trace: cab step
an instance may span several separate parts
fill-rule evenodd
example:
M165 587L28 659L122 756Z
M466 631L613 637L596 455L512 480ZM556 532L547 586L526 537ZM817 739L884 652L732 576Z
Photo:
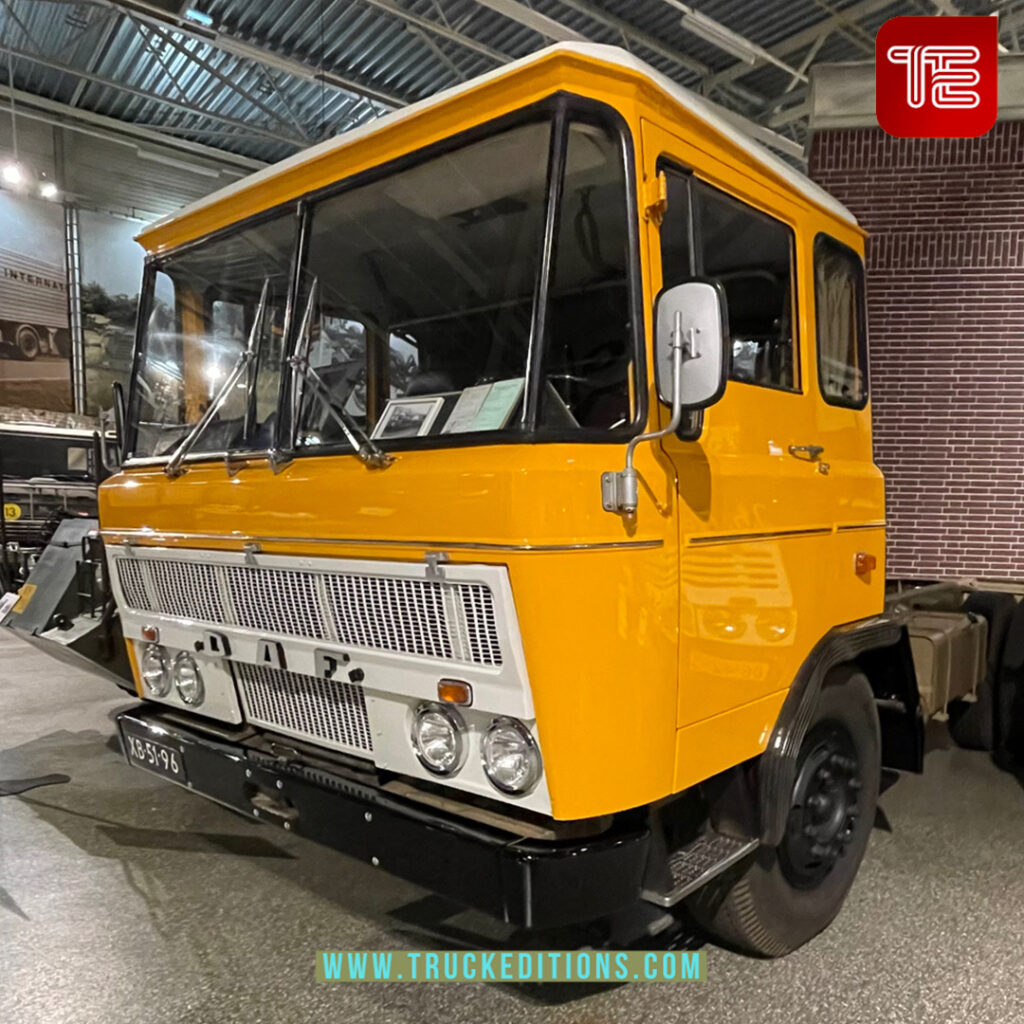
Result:
M671 888L666 892L645 889L641 894L644 900L662 907L671 907L698 889L754 850L759 844L758 839L738 839L712 831L703 833L687 845L676 850L669 855L667 864L672 882Z

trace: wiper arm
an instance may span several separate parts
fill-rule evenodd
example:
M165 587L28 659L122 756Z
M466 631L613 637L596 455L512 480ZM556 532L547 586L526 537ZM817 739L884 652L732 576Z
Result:
M173 452L163 471L170 478L175 478L183 473L182 463L202 435L242 376L255 361L258 355L262 336L262 325L267 305L270 281L269 277L264 280L253 324L244 349L218 391L203 414Z
M359 459L370 468L386 468L394 462L394 458L379 448L356 422L337 404L331 391L309 362L309 353L312 331L312 321L319 281L314 278L296 341L295 349L288 362L293 371L298 373L323 405L327 413L340 427L347 441ZM295 450L304 395L293 378L292 390L291 427L291 448Z

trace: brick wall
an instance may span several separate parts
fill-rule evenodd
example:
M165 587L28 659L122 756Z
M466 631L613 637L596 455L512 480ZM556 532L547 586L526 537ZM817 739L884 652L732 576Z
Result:
M907 140L890 138L879 129L821 130L813 138L810 175L849 207L871 235L867 244L869 326L876 461L887 479L890 577L927 578L960 575L1024 579L1024 122L1000 122L985 138L964 140Z

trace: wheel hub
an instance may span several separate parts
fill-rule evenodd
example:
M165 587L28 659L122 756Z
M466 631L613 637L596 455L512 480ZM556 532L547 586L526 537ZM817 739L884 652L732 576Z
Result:
M861 768L854 743L846 729L836 722L822 722L806 738L801 752L785 835L779 849L780 864L785 877L797 888L814 888L832 869L854 837L859 816L858 793L861 787Z

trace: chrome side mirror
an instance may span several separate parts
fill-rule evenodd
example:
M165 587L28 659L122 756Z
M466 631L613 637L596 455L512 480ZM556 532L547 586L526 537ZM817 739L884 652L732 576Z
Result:
M639 443L654 441L675 432L681 423L684 410L704 409L721 398L727 382L729 337L724 290L719 282L691 281L660 292L655 304L655 383L660 400L672 406L671 422L663 429L634 437L627 446L625 468L620 471L602 474L602 506L607 511L629 516L637 511L639 488L634 462L635 449Z
M655 304L655 381L660 400L674 407L676 402L673 355L676 338L682 336L683 364L678 400L682 409L691 411L706 408L719 400L724 392L728 374L728 329L724 289L719 282L695 280L669 288L660 293Z

